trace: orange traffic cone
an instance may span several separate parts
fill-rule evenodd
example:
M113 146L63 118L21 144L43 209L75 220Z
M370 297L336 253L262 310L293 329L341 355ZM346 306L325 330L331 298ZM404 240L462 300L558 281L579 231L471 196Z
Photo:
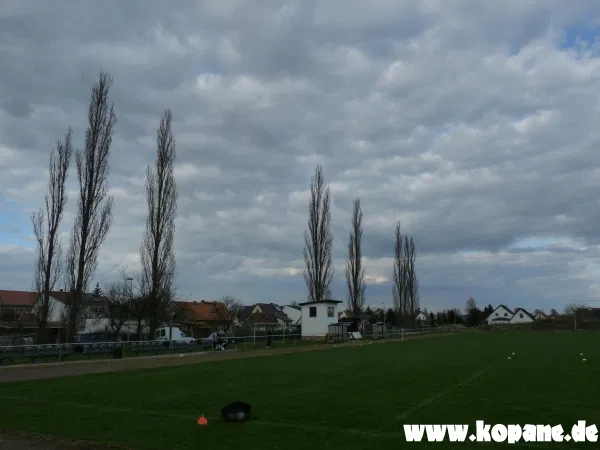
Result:
M199 419L198 418L197 424L200 425L207 425L207 420L204 416L203 413Z

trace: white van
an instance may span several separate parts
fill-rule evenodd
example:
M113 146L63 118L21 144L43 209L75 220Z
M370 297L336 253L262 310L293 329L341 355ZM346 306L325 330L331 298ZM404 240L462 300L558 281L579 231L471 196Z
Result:
M160 341L169 341L184 342L188 344L194 344L196 340L192 337L188 336L184 333L177 327L160 327L155 332L155 340Z

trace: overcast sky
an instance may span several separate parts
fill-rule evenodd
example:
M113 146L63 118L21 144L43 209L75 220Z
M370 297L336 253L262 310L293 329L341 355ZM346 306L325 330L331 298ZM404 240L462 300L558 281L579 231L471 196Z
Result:
M459 307L472 295L478 303L550 309L574 301L600 306L600 132L600 45L596 38L600 23L600 4L597 0L401 1L397 0L205 1L46 1L2 0L0 16L0 289L27 290L32 286L34 252L29 215L42 205L47 183L48 154L57 139L73 126L75 148L83 145L90 91L102 69L115 78L111 95L118 117L111 152L110 190L115 200L114 224L101 251L99 268L90 287L113 279L119 268L137 269L145 215L144 167L155 159L156 129L164 108L172 108L177 149L176 179L180 196L176 231L177 287L182 296L196 301L234 294L246 303L258 301L285 303L305 300L302 252L310 180L317 164L322 164L333 195L335 263L334 299L346 300L344 267L352 198L360 195L364 209L364 243L368 304L390 305L394 227L397 220L416 241L422 306L432 309ZM66 234L72 226L75 197L72 192L62 228ZM75 189L74 166L68 188Z

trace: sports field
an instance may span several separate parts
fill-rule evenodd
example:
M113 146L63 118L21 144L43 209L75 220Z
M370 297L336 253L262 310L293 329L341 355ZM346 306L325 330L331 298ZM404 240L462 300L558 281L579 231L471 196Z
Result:
M479 419L491 424L562 424L568 432L577 419L600 425L600 333L564 333L468 333L395 343L373 344L274 356L221 361L156 369L0 384L0 427L66 437L134 449L280 449L284 450L414 448L479 448L482 443L405 443L402 424L474 424ZM251 403L257 420L241 424L225 424L219 416L219 408L236 399ZM598 444L570 443L557 444L519 443L506 448L597 448ZM208 418L208 426L199 426L195 422L202 413Z

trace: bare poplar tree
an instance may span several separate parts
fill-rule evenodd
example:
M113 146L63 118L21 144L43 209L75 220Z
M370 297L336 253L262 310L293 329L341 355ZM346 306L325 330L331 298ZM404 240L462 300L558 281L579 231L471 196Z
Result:
M412 326L414 326L414 321L419 307L418 288L418 282L415 269L416 253L415 243L413 237L405 236L405 256L406 278L406 286L407 312Z
M395 229L394 261L393 276L393 296L394 308L399 316L403 325L407 313L406 290L407 281L406 278L406 265L404 247L404 237L401 232L401 224L399 220Z
M394 282L393 289L394 308L397 314L401 316L400 320L404 326L413 325L419 306L419 284L415 269L416 253L415 243L413 237L401 234L401 226L400 221L396 224L395 233L395 244L393 278Z
M311 183L311 196L309 202L308 230L304 234L305 246L303 254L306 266L304 276L305 282L308 289L308 301L321 301L330 297L331 293L330 288L334 271L332 253L333 236L331 230L331 202L330 189L326 185L322 167L318 165Z
M365 296L366 284L364 281L364 269L362 265L362 237L363 233L362 222L363 214L361 209L360 198L355 198L353 205L353 212L351 224L351 230L349 234L348 251L348 258L346 270L346 278L348 290L348 308L352 313L354 317L358 317L365 303Z
M174 175L174 163L176 155L175 142L172 132L172 117L170 109L166 109L162 117L157 133L157 154L155 171L151 167L147 167L147 180L146 184L148 213L146 224L146 229L141 248L141 257L142 269L141 284L142 296L147 299L147 308L149 332L151 337L168 313L169 305L174 297L174 282L176 267L174 248L175 222L178 197Z
M77 207L77 213L74 222L67 262L67 283L71 292L71 302L69 310L69 340L76 334L84 295L91 277L95 273L100 246L104 242L112 224L112 216L113 198L109 196L107 182L109 171L109 159L113 128L116 122L116 117L113 105L108 102L112 79L108 73L100 73L99 80L92 90L88 113L88 126L86 133L84 151L78 150L75 155L79 187Z
M70 128L62 141L59 139L49 158L49 174L48 189L45 199L45 209L41 209L36 213L32 214L31 220L37 245L36 272L35 277L36 291L41 298L41 305L36 309L39 334L43 333L48 322L50 303L50 293L54 288L61 272L62 247L60 240L59 230L67 200L66 185L72 152L71 139L72 132Z

